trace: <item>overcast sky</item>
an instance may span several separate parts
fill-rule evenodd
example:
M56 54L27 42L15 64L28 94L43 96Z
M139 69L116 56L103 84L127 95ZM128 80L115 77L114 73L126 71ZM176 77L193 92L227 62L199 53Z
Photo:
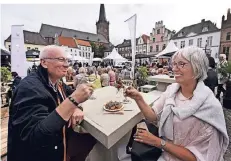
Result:
M158 21L163 20L165 26L169 29L179 31L182 27L197 23L204 19L217 23L217 25L220 29L221 23L221 18L223 14L226 16L228 8L231 8L231 2L221 3L208 3L200 4L194 2L191 4L187 0L186 4L182 2L177 4L170 3L166 4L105 4L106 16L110 23L110 40L115 46L124 40L129 38L129 32L128 25L124 21L134 14L137 13L137 37L143 34L149 34L155 26L155 22ZM1 5L1 45L3 45L6 38L10 35L11 29L11 25L15 25L24 24L24 30L39 32L42 23L48 24L89 32L96 33L96 26L95 24L99 17L100 4L69 4L65 5L61 4L50 5L46 4L40 4L27 5L23 4L17 5L9 4L11 5Z

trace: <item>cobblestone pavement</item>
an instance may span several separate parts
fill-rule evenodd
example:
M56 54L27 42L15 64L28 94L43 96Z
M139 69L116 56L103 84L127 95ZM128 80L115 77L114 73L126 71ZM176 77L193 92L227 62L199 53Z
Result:
M229 144L228 150L227 150L225 155L224 158L225 161L231 161L231 109L225 109L224 107L224 113L226 121L227 128L228 134L230 139L229 140L230 143Z

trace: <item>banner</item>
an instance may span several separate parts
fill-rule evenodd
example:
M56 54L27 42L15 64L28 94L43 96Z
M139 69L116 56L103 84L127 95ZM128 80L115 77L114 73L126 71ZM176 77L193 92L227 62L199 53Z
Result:
M135 67L135 62L136 46L136 24L137 16L136 14L134 15L124 22L128 22L128 26L130 31L131 42L132 48L132 67L131 76L133 80L135 75L134 71Z
M90 55L89 65L92 66L94 56L94 52L91 52Z
M23 78L26 76L27 76L27 70L28 66L27 65L25 49L24 44L24 38L23 29L23 25L12 25L11 30L11 71L13 72L17 72L19 76Z

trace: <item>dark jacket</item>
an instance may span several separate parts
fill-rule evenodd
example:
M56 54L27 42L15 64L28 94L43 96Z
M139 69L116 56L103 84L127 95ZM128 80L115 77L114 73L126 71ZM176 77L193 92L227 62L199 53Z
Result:
M22 80L16 89L10 106L8 132L8 153L7 160L10 161L63 161L64 150L63 141L63 137L62 128L66 125L66 121L62 119L55 109L58 105L58 97L60 97L57 91L56 93L53 89L49 84L48 74L46 70L40 66L39 66L37 71L31 74ZM63 84L64 91L67 96L71 94L72 90L67 86Z
M12 88L13 92L14 92L16 88L19 84L21 80L21 77L17 76L16 76L13 81L12 86Z
M205 85L209 87L213 92L215 91L215 87L218 86L218 78L217 73L214 71L215 70L210 68L207 73L208 76L207 77L204 81Z

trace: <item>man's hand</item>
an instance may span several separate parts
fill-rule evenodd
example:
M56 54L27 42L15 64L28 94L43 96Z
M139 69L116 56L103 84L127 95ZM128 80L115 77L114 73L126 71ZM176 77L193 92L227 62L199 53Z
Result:
M80 84L72 94L71 96L79 103L85 102L92 94L93 92L93 88L91 84Z
M73 114L69 120L68 129L71 125L73 129L77 126L76 125L81 123L84 118L84 114L83 111L82 111L78 108L76 108Z

